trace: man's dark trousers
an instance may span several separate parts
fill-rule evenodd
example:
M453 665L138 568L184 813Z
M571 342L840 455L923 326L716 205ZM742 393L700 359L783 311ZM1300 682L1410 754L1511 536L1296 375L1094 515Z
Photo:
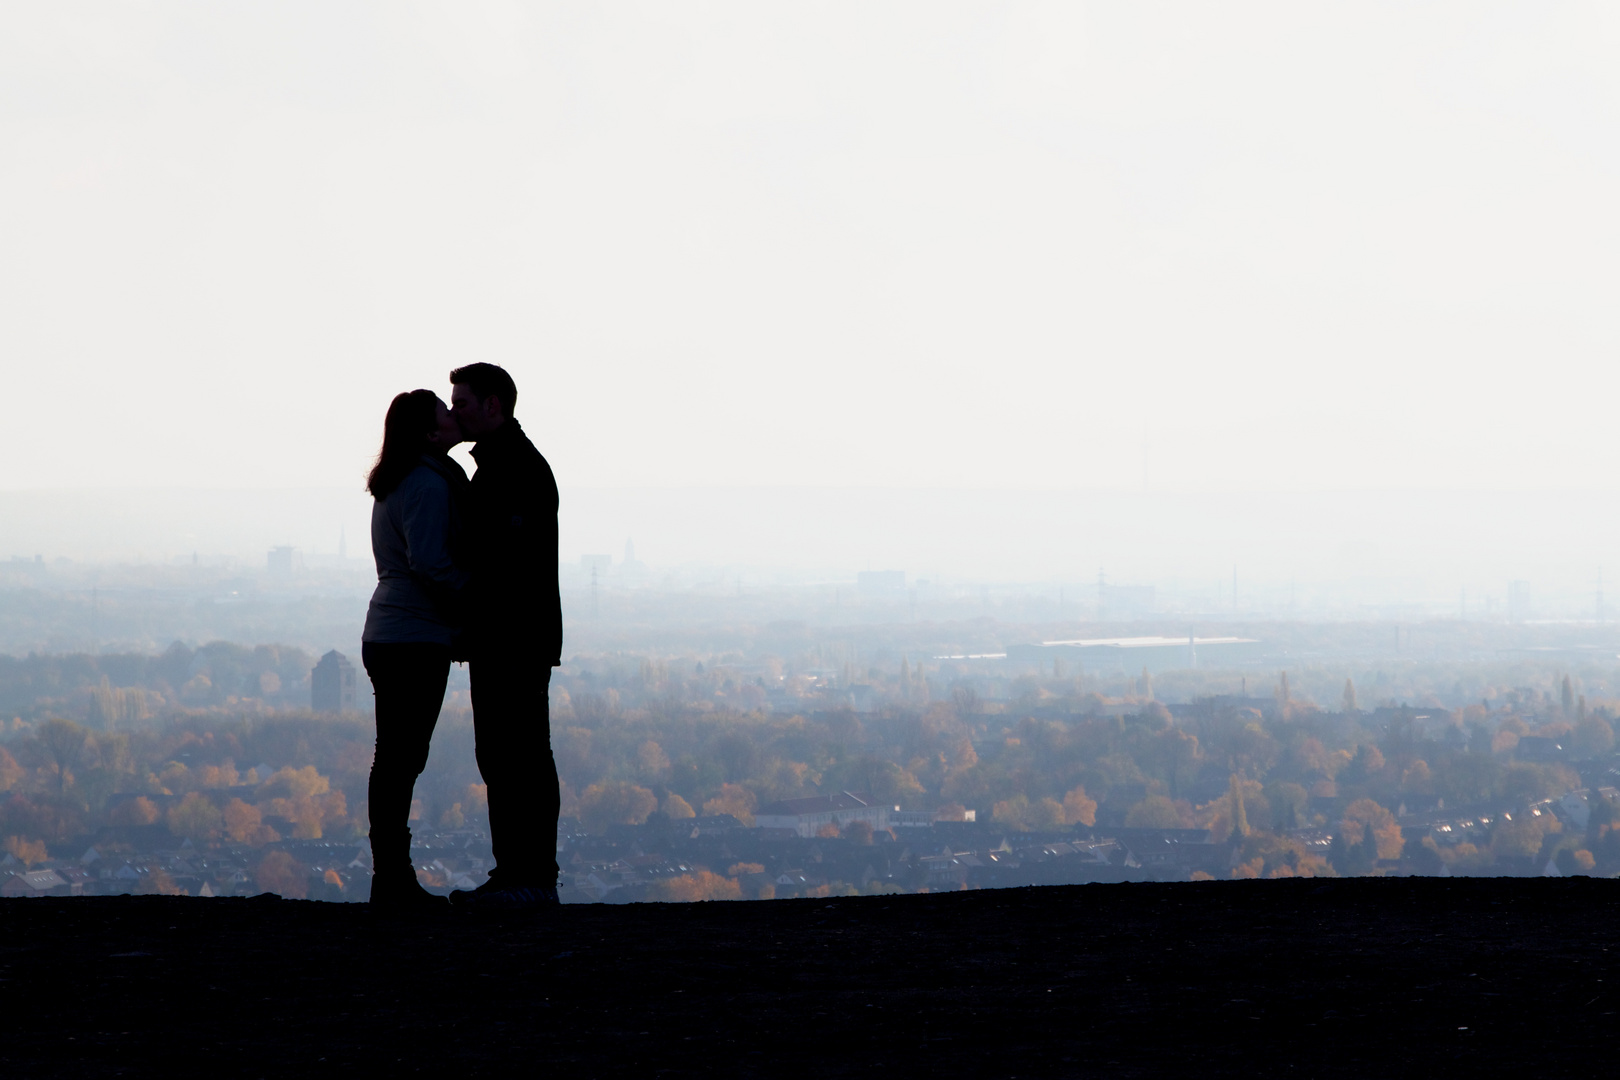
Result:
M479 650L469 664L477 764L487 787L489 823L496 868L492 875L504 886L555 886L559 870L556 860L556 828L560 805L558 776L550 740L549 711L550 660L541 650L510 646Z
M471 452L479 467L472 480L472 611L468 642L478 765L488 789L490 830L497 865L491 877L503 887L551 887L556 883L555 836L560 790L550 744L548 693L551 668L559 662L563 636L561 607L557 579L559 494L551 468L513 417L479 440Z

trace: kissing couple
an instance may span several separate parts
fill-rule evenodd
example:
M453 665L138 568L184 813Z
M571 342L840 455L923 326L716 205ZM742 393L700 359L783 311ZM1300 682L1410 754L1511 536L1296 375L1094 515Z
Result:
M370 902L376 909L403 912L442 909L446 900L421 888L412 863L409 821L415 780L424 769L453 661L469 664L477 765L487 788L488 818L495 863L486 884L450 895L451 904L482 909L531 909L558 904L555 838L560 788L548 730L550 670L560 664L562 621L558 582L558 489L551 469L514 417L518 388L504 368L477 362L450 372L450 404L425 388L397 395L387 409L382 445L366 485L373 498L371 541L378 577L362 636L362 659L375 693L376 741L368 792L373 873ZM477 467L471 481L448 451L469 440Z

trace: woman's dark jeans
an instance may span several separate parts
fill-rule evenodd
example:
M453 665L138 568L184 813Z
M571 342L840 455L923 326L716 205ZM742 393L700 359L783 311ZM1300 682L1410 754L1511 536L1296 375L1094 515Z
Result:
M368 791L369 812L374 872L409 868L409 816L415 782L428 760L431 739L444 699L451 659L451 647L429 643L362 643L362 661L374 688L377 738Z

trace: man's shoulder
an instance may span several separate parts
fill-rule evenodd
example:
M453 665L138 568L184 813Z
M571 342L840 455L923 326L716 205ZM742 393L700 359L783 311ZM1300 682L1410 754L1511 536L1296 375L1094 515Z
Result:
M543 455L521 427L517 427L513 434L513 446L518 456L545 467L549 472L549 465Z
M487 457L480 461L480 473L485 467L485 461L494 466L496 474L509 471L522 474L541 472L547 477L551 477L551 469L546 459L519 426L500 442L498 451L492 460Z
M483 458L472 480L472 490L488 511L516 502L555 506L559 500L557 484L548 462L525 437L520 444L515 440L508 442L500 455Z

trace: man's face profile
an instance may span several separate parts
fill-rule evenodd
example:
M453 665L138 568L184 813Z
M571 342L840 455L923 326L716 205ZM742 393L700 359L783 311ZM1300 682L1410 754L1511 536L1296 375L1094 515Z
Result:
M474 440L495 430L505 419L503 406L499 398L493 395L480 400L470 384L454 384L451 397L451 411L466 438Z

